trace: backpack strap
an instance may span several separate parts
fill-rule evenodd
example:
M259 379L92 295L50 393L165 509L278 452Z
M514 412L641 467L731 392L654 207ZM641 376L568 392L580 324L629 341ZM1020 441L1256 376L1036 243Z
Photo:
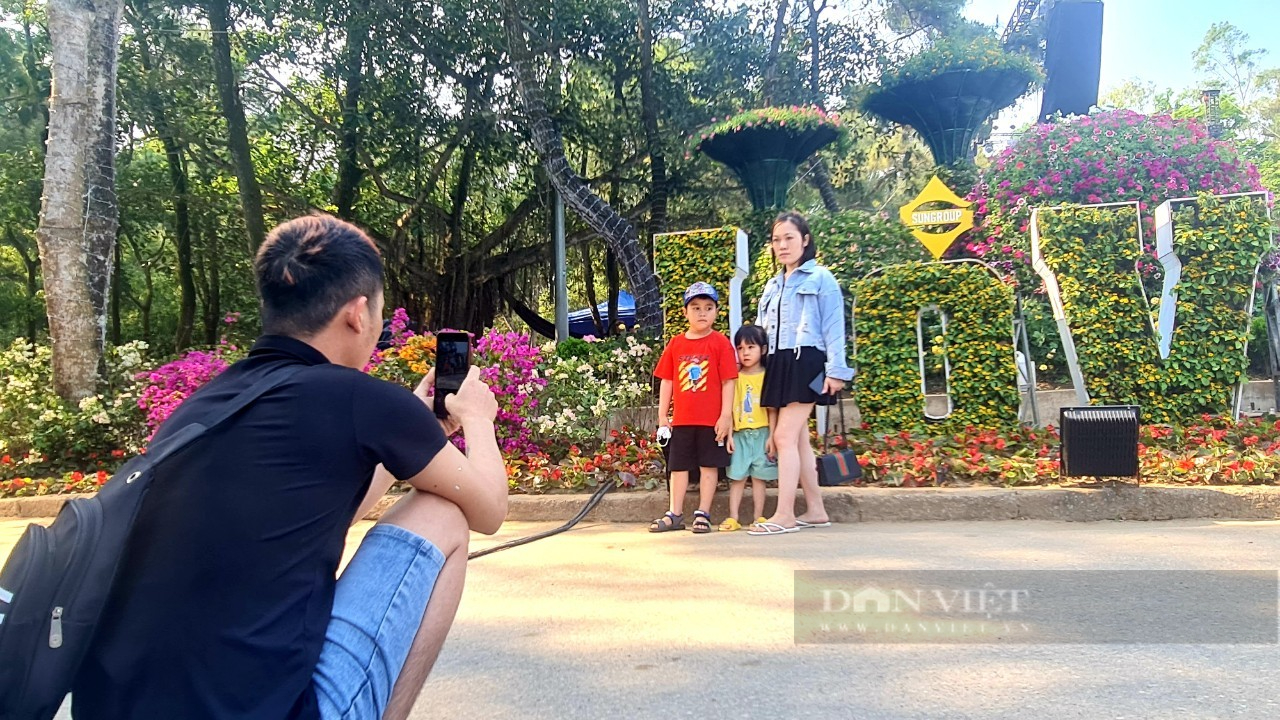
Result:
M215 428L235 415L269 391L281 385L292 377L304 366L300 365L290 365L270 373L243 391L230 401L207 423L190 423L155 445L147 449L146 454L152 465L159 464L171 455L181 450L210 429Z

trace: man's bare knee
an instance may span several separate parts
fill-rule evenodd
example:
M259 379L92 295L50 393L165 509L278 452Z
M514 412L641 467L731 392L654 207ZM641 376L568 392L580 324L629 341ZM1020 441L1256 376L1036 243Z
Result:
M434 494L412 490L388 509L379 521L401 527L427 539L447 556L459 549L465 552L468 546L470 531L465 517L458 506Z

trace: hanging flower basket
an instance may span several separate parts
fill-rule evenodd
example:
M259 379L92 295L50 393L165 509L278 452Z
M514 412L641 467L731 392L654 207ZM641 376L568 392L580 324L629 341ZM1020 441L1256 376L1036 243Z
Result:
M939 165L950 165L971 158L979 130L988 119L1029 91L1041 77L1039 69L1028 58L1004 52L995 41L985 39L963 44L945 41L910 59L898 70L883 77L879 89L871 93L862 104L863 109L887 120L912 127L922 136Z
M840 139L845 131L837 116L828 114L817 108L792 107L788 108L765 108L747 111L715 123L701 131L694 141L695 148L731 169L745 187L754 209L761 210L785 207L787 195L799 165L820 149Z

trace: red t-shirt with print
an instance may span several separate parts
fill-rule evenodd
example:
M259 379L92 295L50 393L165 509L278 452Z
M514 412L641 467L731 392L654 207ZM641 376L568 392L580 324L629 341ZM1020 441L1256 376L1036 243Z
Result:
M658 361L654 374L659 379L672 381L673 387L672 403L674 407L672 426L714 426L721 415L723 396L723 383L738 376L736 353L731 343L723 334L714 331L704 337L692 341L683 332L671 340Z

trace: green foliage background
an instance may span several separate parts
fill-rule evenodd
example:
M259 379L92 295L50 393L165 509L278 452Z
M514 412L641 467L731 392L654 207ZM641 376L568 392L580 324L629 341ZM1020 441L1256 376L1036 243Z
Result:
M1063 302L1090 398L1096 404L1140 404L1145 422L1180 422L1202 413L1229 413L1234 388L1244 378L1249 362L1244 349L1250 336L1249 303L1257 264L1271 247L1270 224L1261 197L1225 199L1204 195L1197 201L1175 208L1175 248L1184 266L1175 292L1179 303L1169 359L1160 361L1152 325L1156 311L1148 307L1134 265L1142 256L1135 206L1112 208L1072 208L1041 214L1045 260L1059 277Z
M978 263L911 263L886 268L883 272L852 282L857 333L856 399L864 421L876 432L895 432L902 429L956 431L967 427L998 428L1016 426L1019 403L1013 343L1014 296L1011 287ZM926 423L918 362L917 315L920 308L935 304L948 318L946 352L951 364L949 391L954 409L945 420Z
M719 294L719 313L713 329L727 335L729 330L729 284L736 274L736 239L739 229L735 227L723 228L657 235L654 240L655 267L660 283L664 316L664 337L669 339L688 329L688 323L684 316L683 293L688 286L699 281L710 283Z

